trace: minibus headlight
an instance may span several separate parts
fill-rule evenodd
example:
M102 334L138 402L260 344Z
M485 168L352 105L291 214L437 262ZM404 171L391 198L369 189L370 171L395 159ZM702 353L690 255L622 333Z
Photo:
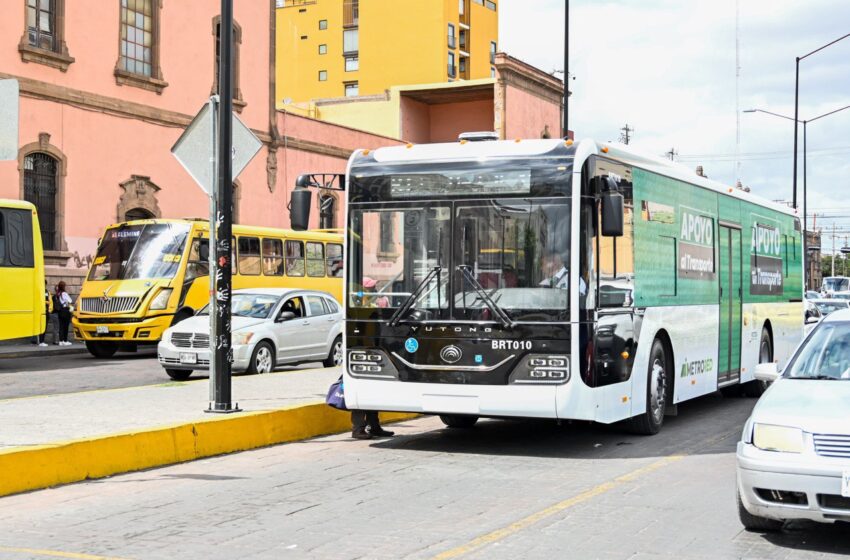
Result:
M167 308L168 301L173 291L172 288L161 289L152 301L149 308L151 310L163 310Z
M758 448L764 450L769 451L793 453L801 453L803 450L803 435L801 429L791 427L756 423L754 426L753 439L753 445Z

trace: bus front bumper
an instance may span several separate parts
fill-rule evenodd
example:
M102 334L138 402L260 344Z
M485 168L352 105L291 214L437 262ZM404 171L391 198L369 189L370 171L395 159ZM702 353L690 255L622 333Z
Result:
M115 317L104 317L93 315L84 315L74 316L72 321L75 337L79 340L95 342L123 342L139 344L154 343L160 340L165 329L170 326L174 315L168 314L142 319Z

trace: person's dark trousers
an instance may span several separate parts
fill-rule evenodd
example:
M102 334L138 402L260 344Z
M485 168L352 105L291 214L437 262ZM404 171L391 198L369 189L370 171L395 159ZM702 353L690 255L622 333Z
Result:
M380 425L377 411L355 410L351 410L351 419L353 431L362 431L368 426L373 428Z
M68 333L69 327L71 320L71 312L63 310L58 313L59 325L59 335L60 341L64 342L68 342Z

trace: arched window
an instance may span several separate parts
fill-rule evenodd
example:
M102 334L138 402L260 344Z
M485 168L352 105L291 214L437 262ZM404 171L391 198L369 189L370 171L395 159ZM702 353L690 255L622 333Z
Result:
M125 213L124 221L142 220L147 219L151 219L155 218L154 214L147 209L141 208L136 207L129 210Z
M38 216L43 246L45 250L59 250L57 239L57 202L59 162L49 154L38 152L25 155L23 164L24 180L24 199L36 205Z
M330 194L319 194L319 206L320 228L323 229L332 229L336 227L336 197Z

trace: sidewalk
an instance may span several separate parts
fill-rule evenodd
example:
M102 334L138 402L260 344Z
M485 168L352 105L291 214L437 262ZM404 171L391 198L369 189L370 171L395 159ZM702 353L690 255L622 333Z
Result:
M205 380L152 386L4 400L0 401L0 496L72 482L169 464L350 430L349 414L326 407L324 398L328 388L339 376L338 367L233 377L233 396L244 412L229 414L209 414L204 412L209 403L209 382ZM413 415L388 414L384 420L409 418Z
M28 338L0 341L0 359L9 358L17 358L34 357L48 355L60 355L84 353L87 352L85 344L74 340L72 346L59 346L48 342L48 346L42 347L30 343Z

